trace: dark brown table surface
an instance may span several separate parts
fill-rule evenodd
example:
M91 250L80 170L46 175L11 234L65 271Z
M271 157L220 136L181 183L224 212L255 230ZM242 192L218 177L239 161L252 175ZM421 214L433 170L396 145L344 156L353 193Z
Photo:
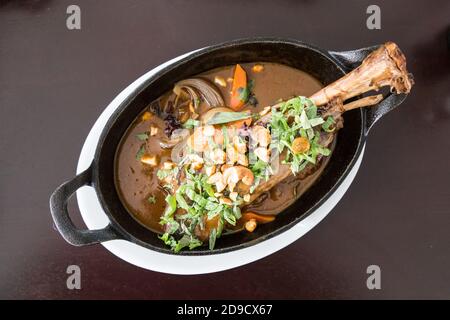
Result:
M366 8L373 1L209 1L50 1L1 1L0 7L0 298L171 298L184 299L207 298L340 298L450 298L450 53L447 42L450 13L450 1L376 1L381 8L381 30L368 30ZM361 168L350 189L328 217L304 237L286 248L264 259L233 270L200 276L174 276L143 270L118 259L100 245L80 248L69 246L52 227L48 204L49 195L63 181L73 176L82 145L92 125L109 102L126 86L148 70L173 57L194 49L232 39L253 36L274 36L295 38L332 50L347 50L377 44L390 40L397 42L406 55L410 71L414 74L416 85L405 103L380 121L371 132ZM82 273L82 291L66 289L66 267L72 264L80 265ZM73 3L81 7L81 30L69 31L66 27L66 7ZM373 263L381 267L382 290L368 290L366 268ZM71 204L72 216L83 226L74 199Z

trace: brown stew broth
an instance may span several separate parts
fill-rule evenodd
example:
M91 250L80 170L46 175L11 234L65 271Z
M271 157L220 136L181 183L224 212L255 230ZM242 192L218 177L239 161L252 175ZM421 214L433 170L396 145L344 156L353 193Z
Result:
M161 233L163 231L159 222L166 206L165 198L166 193L161 186L156 174L160 166L154 168L142 164L135 156L144 144L146 154L158 155L160 164L171 159L171 150L162 149L159 144L164 135L165 122L157 116L153 116L150 120L143 121L140 115L131 125L124 136L116 154L116 166L115 171L116 188L124 205L133 217L143 225L153 231ZM242 110L260 111L267 106L273 105L281 99L285 100L294 96L309 96L321 89L322 85L319 81L302 71L283 65L272 63L258 63L264 66L263 72L252 72L252 68L256 63L246 63L241 65L247 73L248 79L253 81L252 91L258 102L257 106L247 106ZM327 161L322 161L320 168L311 175L302 180L292 176L273 188L245 209L256 213L273 215L277 214L290 205L304 193L315 181L320 175ZM212 84L216 75L226 80L233 76L234 65L211 70L196 76L210 80ZM217 89L221 92L226 105L230 105L230 97L231 83L227 80L227 87L222 87L216 84ZM150 131L150 126L155 126L159 128L158 133L148 138L147 142L140 141L135 135ZM200 114L210 109L203 102L200 107ZM161 99L170 97L174 93L168 92ZM149 197L154 197L154 201L148 201Z

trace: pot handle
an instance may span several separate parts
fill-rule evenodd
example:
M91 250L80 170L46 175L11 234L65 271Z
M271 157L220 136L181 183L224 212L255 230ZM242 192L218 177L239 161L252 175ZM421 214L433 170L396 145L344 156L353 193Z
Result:
M379 119L402 103L406 98L408 94L401 94L389 93L381 102L376 105L369 108L364 108L363 113L365 121L364 124L364 132L367 137L370 130ZM359 66L368 55L380 47L379 45L368 47L354 50L337 52L333 51L329 51L329 53L340 66L347 72L352 70Z
M354 69L359 66L366 57L371 53L380 47L382 45L377 45L369 47L363 48L347 51L330 51L328 52L338 63L346 72L348 72Z
M91 185L92 172L91 167L76 176L71 180L67 181L58 187L53 193L50 198L50 209L53 220L57 229L65 240L69 243L75 246L81 246L93 244L121 238L115 229L109 223L105 228L96 230L81 230L76 227L70 218L67 208L67 202L74 192L81 187L87 185Z

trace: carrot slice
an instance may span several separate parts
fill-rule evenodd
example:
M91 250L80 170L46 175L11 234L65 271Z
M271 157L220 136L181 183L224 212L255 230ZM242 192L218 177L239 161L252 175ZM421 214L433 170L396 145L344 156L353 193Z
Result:
M264 215L258 214L251 212L247 212L242 214L242 218L240 218L244 221L249 221L252 219L253 219L259 223L267 223L273 221L275 218L275 216L269 215Z
M231 102L231 106L230 106L233 110L237 111L241 110L245 103L247 102L249 93L248 94L247 79L247 75L244 69L238 64L237 64L234 71L234 76L232 85Z

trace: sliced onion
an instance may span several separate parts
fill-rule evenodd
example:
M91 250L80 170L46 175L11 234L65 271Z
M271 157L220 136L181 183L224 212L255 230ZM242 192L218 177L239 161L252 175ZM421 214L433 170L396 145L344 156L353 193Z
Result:
M160 142L160 147L164 149L168 149L172 148L179 143L188 137L190 133L189 130L185 129L175 129L172 134L170 138L171 139L162 139Z
M225 105L224 101L220 93L214 85L206 80L199 78L190 78L177 82L172 90L178 97L183 89L185 91L189 94L191 101L194 101L194 105L196 106L195 101L197 101L201 96L207 104L211 107L220 107Z

